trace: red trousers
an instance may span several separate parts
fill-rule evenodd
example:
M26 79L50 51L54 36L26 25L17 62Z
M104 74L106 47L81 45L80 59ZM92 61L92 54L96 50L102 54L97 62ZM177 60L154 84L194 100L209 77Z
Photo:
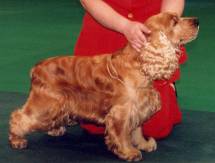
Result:
M162 105L161 110L151 117L147 122L142 125L143 133L146 136L153 137L158 139L163 138L170 134L174 125L181 122L182 116L178 105L174 88L170 85L180 78L180 70L178 69L173 75L169 81L155 81L154 86L159 92L161 97L161 101ZM123 35L117 32L108 29L99 24L99 23L88 14L86 13L84 17L81 31L75 47L74 54L77 56L85 55L91 56L96 54L109 53L113 52L125 46L127 41ZM160 12L161 0L125 0L123 4L117 0L105 0L108 4L122 15L130 19L143 22L149 17ZM81 127L85 129L89 132L93 134L104 134L104 127L91 124L81 124ZM187 57L184 47L181 47L181 51L180 64L186 61ZM132 18L127 16L132 13Z

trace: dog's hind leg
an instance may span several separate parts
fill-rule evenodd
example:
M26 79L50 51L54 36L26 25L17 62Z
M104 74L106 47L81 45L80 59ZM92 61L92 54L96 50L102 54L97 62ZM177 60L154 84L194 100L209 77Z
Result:
M27 140L23 137L27 134L31 132L31 126L36 122L34 122L35 120L27 116L22 109L20 109L15 111L11 114L10 122L9 137L9 141L11 145L12 148L16 148L20 149L28 147L27 146Z
M66 127L64 126L59 126L61 127L56 126L58 127L52 129L47 132L48 135L53 136L61 136L65 135L66 131ZM69 126L73 126L79 123L77 123L77 122L70 118L68 117L70 116L67 116L63 117L66 119L64 121L65 125Z
M59 104L59 100L56 99L44 93L39 93L31 92L30 96L25 104L22 108L15 111L11 114L10 120L9 137L9 141L12 147L12 148L16 148L20 149L28 147L27 146L27 141L25 138L26 135L35 131L46 131L46 132L55 128L62 126L61 122L56 120L57 119L56 117L60 116L61 109L59 108L63 107Z
M62 127L51 129L53 130L48 131L48 135L53 136L63 136L66 132L66 128L64 126L60 126Z

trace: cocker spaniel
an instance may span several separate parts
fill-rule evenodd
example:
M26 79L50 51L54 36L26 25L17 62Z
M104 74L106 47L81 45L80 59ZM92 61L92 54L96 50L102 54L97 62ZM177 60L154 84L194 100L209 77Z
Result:
M130 161L136 161L142 158L141 150L149 152L156 150L157 146L156 141L152 138L145 139L142 135L140 126L156 112L160 109L161 104L159 94L153 87L152 82L158 79L169 79L176 69L179 67L178 62L179 56L178 51L180 45L189 42L197 37L198 29L198 18L181 18L172 13L161 13L146 20L145 24L152 32L147 37L148 41L142 49L140 53L136 52L128 43L126 47L112 54L105 54L92 57L60 56L43 60L32 68L31 73L31 89L26 102L23 106L12 113L10 118L9 141L12 147L20 149L27 147L26 135L36 131L42 131L46 132L50 135L56 136L65 134L65 126L82 121L88 121L100 124L105 125L105 142L109 150L116 154L119 158Z

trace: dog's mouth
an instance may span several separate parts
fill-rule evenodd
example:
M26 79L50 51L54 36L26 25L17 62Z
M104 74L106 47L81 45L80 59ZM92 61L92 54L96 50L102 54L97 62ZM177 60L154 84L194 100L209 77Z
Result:
M184 45L196 39L198 34L195 35L195 36L188 40L185 40L181 39L179 44L182 45Z
M198 26L196 31L194 35L194 36L187 40L185 40L181 38L179 42L180 45L184 45L196 39L198 35L199 31L199 26Z

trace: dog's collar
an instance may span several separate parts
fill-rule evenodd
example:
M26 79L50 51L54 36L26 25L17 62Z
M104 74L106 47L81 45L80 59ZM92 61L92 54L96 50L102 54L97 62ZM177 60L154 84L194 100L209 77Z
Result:
M124 85L124 82L121 78L117 71L112 62L112 56L108 56L107 59L106 68L109 75L112 79L117 80Z

